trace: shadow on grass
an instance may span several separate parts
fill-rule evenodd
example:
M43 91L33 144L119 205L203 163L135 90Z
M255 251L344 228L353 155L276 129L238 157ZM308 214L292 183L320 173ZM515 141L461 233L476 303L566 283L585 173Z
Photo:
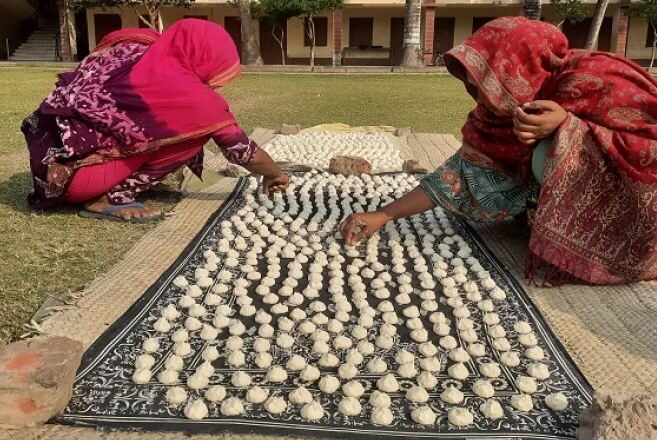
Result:
M32 211L27 202L27 196L32 187L32 177L30 171L23 171L15 174L0 183L0 205L4 205L17 212L24 213L30 213Z

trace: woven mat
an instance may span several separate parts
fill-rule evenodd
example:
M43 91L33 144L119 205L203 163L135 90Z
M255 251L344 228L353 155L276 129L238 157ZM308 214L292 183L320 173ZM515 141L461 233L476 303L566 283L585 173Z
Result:
M594 388L638 394L657 394L657 282L645 282L630 285L594 287L582 286L566 286L546 289L531 287L525 287L532 298L547 319L551 326ZM518 235L518 224L508 224L481 226L477 228L486 243L518 279L522 280L527 249L528 236ZM431 169L436 168L460 146L457 139L449 135L425 134L414 134L408 137L408 153L418 159L422 165Z
M639 393L657 394L657 320L653 319L657 311L657 283L642 283L629 286L599 287L569 286L550 290L527 288L529 293L593 387ZM138 242L121 263L90 286L76 309L59 313L42 325L48 334L69 336L81 340L87 347L144 292L175 259L233 188L235 180L226 178L201 193L192 195L178 204L176 216L168 219ZM150 433L104 432L90 428L47 425L17 432L0 432L0 439L41 440L75 440L120 439L132 440L179 439L179 434ZM415 158L425 167L435 168L459 148L459 141L451 135L419 134L408 136L404 157ZM526 249L525 240L507 225L481 230L484 240L517 277L521 276ZM252 137L262 144L275 135L271 130L256 130ZM260 439L264 436L201 435L197 439L243 438ZM123 282L128 276L132 282Z

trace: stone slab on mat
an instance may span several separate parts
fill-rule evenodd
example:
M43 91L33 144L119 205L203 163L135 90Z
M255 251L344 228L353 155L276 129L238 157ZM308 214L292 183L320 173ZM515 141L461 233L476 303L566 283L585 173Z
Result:
M329 166L329 172L331 173L344 175L361 174L371 174L372 170L372 165L366 160L360 157L354 156L335 156L331 158Z
M580 418L579 440L650 440L657 439L657 396L630 396L603 392L596 395L592 406Z
M72 385L81 360L83 349L82 343L65 337L50 337L16 342L0 348L0 428L18 428L43 423L63 411L72 395Z

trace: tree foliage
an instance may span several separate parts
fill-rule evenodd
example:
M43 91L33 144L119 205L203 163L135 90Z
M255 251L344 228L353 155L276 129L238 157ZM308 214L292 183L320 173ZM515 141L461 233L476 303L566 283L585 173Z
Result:
M280 43L283 59L283 63L285 63L284 42L284 29L280 24L294 17L304 20L304 29L311 43L310 54L310 65L314 68L315 51L316 39L314 21L314 17L325 12L341 8L343 5L343 0L259 0L254 6L254 12L259 19L267 22L273 25L273 36ZM309 26L305 26L305 19Z
M560 18L559 28L567 21L573 24L579 23L580 22L587 18L588 14L582 0L550 0L550 3L555 7L557 16Z
M147 12L148 16L142 15L138 10L139 19L152 28L161 32L163 29L163 24L160 11L161 7L168 6L184 7L189 8L196 0L67 0L67 6L72 9L94 7L106 8L113 7L131 7L136 8L143 7Z

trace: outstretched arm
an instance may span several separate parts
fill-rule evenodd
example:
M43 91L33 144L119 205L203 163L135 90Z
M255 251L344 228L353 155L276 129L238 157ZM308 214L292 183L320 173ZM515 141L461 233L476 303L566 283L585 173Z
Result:
M266 151L260 148L253 140L249 139L245 132L238 125L231 125L224 128L213 135L213 138L229 162L240 165L252 173L263 176L263 192L267 194L285 189L289 183L289 178L273 160Z
M252 173L264 176L263 177L263 192L267 194L284 190L289 184L289 180L288 176L284 174L280 166L276 164L266 151L258 147L253 157L244 167Z
M340 233L348 245L355 245L361 240L374 234L389 221L407 217L427 211L434 208L434 204L421 187L418 186L413 190L399 199L373 212L352 214L340 225Z

